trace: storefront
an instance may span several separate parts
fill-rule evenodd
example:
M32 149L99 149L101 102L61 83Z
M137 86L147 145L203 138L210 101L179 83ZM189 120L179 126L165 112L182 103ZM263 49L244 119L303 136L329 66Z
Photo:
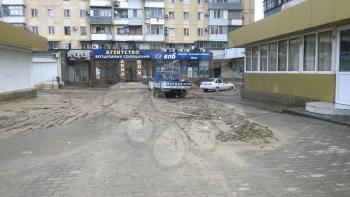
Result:
M191 79L198 78L202 75L205 77L208 70L208 63L212 58L212 54L208 52L191 53L187 52L168 52L144 50L115 49L117 50L92 50L91 63L92 66L91 73L93 84L104 83L115 83L120 81L131 82L138 82L153 78L157 67L161 67L162 65L172 63L177 69L181 70L180 74L182 79ZM207 65L205 69L205 65Z
M66 82L69 83L90 83L91 77L90 57L91 51L89 50L70 50L68 51L67 52L67 68L68 74Z
M324 0L309 0L296 6L235 31L230 34L230 47L246 47L245 60L245 65L244 88L241 96L257 99L288 104L293 104L302 105L309 101L324 101L341 104L350 105L350 12L346 8L350 8L350 1L344 0L336 0L332 1Z

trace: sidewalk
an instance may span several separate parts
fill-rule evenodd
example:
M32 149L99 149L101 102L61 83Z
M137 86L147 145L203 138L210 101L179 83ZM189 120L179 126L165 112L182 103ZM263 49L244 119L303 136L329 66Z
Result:
M259 101L248 99L244 99L239 95L235 95L237 96L233 96L231 101L237 103L241 104L255 107L280 113L285 113L299 116L311 118L325 121L343 125L348 126L350 127L350 116L334 116L318 114L312 113L305 111L305 108L301 107L290 106L278 104Z

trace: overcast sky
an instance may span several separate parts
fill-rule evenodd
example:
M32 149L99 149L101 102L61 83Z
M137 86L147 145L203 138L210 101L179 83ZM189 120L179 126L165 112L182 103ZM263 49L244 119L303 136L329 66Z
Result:
M264 14L263 13L263 0L255 0L255 21L257 21L263 18Z

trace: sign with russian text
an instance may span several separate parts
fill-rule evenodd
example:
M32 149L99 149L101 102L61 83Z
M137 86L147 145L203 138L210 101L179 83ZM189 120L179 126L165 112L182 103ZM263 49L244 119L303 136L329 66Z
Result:
M92 50L92 55L93 59L97 61L112 60L211 60L212 58L212 53L210 52L167 52L147 50L143 50L121 49L116 49L108 50L102 49L98 49L96 50Z

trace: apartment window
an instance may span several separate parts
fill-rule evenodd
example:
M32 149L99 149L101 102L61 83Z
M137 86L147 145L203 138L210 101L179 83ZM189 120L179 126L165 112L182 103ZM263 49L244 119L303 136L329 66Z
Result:
M88 44L86 43L81 43L81 49L85 49L84 50L88 49Z
M211 28L211 34L214 34L212 35L217 34L223 34L227 33L227 27L221 26L213 26L209 27Z
M137 18L138 17L137 10L138 9L134 9L132 10L133 16L133 18Z
M251 48L247 48L245 52L246 54L246 71L252 71L252 56L251 58L252 53Z
M278 71L286 71L287 69L287 47L288 43L285 39L285 41L282 41L278 42Z
M306 71L315 71L316 51L316 34L314 34L310 35L304 36L304 63L303 70Z
M268 55L268 45L263 45L261 46L260 59L260 71L267 71Z
M57 41L49 41L48 44L49 49L58 49L59 47L59 42Z
M110 17L112 16L112 12L111 9L110 9L94 8L92 11L93 17Z
M204 20L204 13L202 12L198 12L198 20Z
M36 9L31 9L31 16L32 18L36 18L38 15L38 10Z
M257 46L253 47L252 48L252 71L258 71L259 57L259 47Z
M223 18L223 10L211 10L212 18Z
M87 27L85 26L81 26L80 29L80 35L83 35L81 36L86 35L87 35Z
M186 5L190 4L190 0L183 0L183 4L188 4Z
M270 71L276 71L277 65L277 43L273 43L269 44L269 55L268 64L269 62L268 69Z
M64 16L65 18L69 18L70 16L70 10L68 9L64 9Z
M50 35L54 35L55 34L55 30L54 26L49 26L48 29L48 34Z
M86 18L87 15L85 14L89 11L85 10L80 10L80 18Z
M183 12L183 16L184 20L188 20L189 18L189 12Z
M331 71L332 67L332 31L329 31L325 32L319 33L318 40L318 71Z
M67 49L71 49L71 43L64 43L64 48Z
M164 29L163 31L163 26L161 25L147 25L147 34L156 35L161 35L165 34L163 33Z
M64 29L65 36L66 35L71 35L71 28L69 26L65 26Z
M174 4L175 2L175 0L169 0L169 4Z
M54 17L54 14L53 9L48 9L47 11L49 19L50 18Z
M204 28L198 28L198 36L203 36L204 34Z
M175 16L174 12L169 12L169 19L173 20L175 17Z
M204 2L204 0L197 0L198 4L203 4Z
M169 28L168 31L168 35L171 36L176 36L176 32L175 28Z
M184 36L189 36L189 28L184 28Z
M163 18L164 16L164 9L160 8L146 8L146 17L149 18Z
M6 16L24 16L24 7L22 6L3 6L3 15Z
M35 34L38 34L38 26L32 26L31 28L30 26L30 31Z

